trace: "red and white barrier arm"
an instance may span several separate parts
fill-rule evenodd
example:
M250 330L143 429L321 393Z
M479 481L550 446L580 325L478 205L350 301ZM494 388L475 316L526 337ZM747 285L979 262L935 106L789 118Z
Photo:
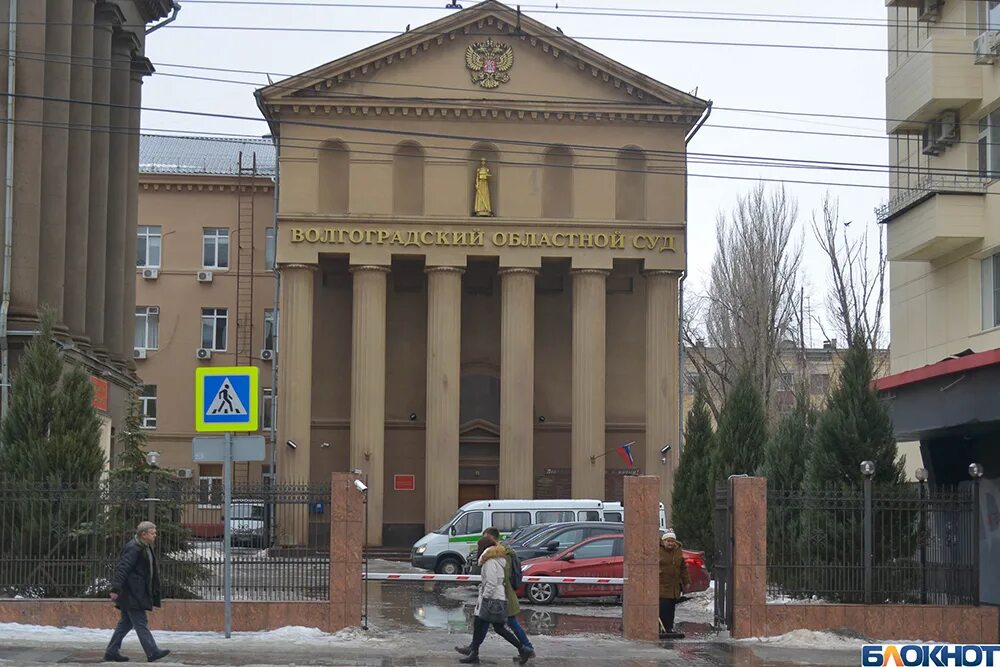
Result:
M403 573L369 573L366 578L371 581L408 581L425 582L430 581L445 582L478 583L481 579L480 575L458 575ZM624 585L624 578L570 577L534 576L524 575L522 580L526 583L548 583L602 585Z

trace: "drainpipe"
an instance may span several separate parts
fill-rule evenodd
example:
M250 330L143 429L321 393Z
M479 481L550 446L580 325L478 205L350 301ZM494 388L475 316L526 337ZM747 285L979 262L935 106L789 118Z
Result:
M278 368L280 361L278 353L280 346L279 335L280 329L279 325L281 316L280 309L280 273L277 269L279 191L280 185L279 152L280 138L276 134L272 139L275 153L274 193L273 233L274 241L274 265L275 287L273 308L274 316L273 321L274 349L272 359L271 398L272 396L270 437L271 443L270 468L272 482L276 482L276 448L278 389Z
M12 237L13 217L15 109L15 87L17 40L17 0L9 0L7 87L6 93L8 117L5 146L4 232L2 288L2 303L0 303L0 386L0 414L6 416L8 408L10 388L8 329L8 316L10 304L11 288Z
M173 11L171 16L163 21L148 28L144 33L147 35L175 21L181 9L181 6L178 0L173 0L172 5Z
M678 462L684 446L684 405L685 347L683 339L684 313L684 294L683 290L687 275L687 269L682 272L679 284L679 300L678 327L680 343L679 348L678 380L679 378L678 409L679 416L678 425ZM698 122L686 136L685 141L685 147L698 131L707 121L711 114L713 106L713 101L709 100L705 110ZM687 226L688 210L688 181L685 177L685 223ZM684 256L687 263L688 238L687 229L685 229L684 244Z

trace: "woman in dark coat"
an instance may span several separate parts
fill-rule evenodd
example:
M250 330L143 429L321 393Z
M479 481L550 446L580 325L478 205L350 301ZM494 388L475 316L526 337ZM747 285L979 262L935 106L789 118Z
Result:
M147 611L161 606L160 585L156 557L152 548L157 535L156 525L147 521L139 524L135 537L124 546L112 578L110 596L121 615L104 657L105 661L122 662L129 660L120 654L121 644L128 632L134 629L149 662L164 658L171 651L159 649L148 627Z
M689 585L689 580L681 544L677 541L675 533L668 531L662 538L659 551L659 602L660 620L667 635L676 635L673 629L676 604L683 592Z

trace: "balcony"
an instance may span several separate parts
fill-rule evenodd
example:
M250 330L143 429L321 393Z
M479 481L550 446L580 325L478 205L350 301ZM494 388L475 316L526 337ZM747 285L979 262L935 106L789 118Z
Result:
M985 226L985 197L988 182L987 178L952 175L931 175L913 187L901 190L885 204L876 208L875 212L878 223L888 223L888 256L891 261L931 261L965 245L983 239Z
M886 85L887 105L887 133L919 133L925 127L923 123L932 119L947 109L958 109L969 103L976 102L982 99L982 70L976 66L973 51L973 38L967 35L935 35L928 39L919 50L915 51L888 76Z

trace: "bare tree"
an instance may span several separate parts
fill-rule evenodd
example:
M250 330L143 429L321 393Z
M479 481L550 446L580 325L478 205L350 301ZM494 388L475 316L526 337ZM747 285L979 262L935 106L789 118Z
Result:
M717 228L717 246L711 269L707 294L692 305L685 328L685 342L691 351L691 361L709 389L709 405L717 419L722 402L740 373L749 372L769 408L775 376L780 370L782 348L786 341L797 342L800 299L799 280L802 245L792 239L798 213L797 204L782 187L769 192L760 184L739 200L729 218L720 213Z
M842 336L848 346L857 337L861 337L870 349L875 350L884 345L885 285L887 262L883 229L879 228L877 246L872 245L867 231L852 238L848 236L848 227L851 223L841 221L838 201L828 194L824 197L821 214L813 214L813 230L819 245L829 262L830 271L827 304L830 322L837 336Z

